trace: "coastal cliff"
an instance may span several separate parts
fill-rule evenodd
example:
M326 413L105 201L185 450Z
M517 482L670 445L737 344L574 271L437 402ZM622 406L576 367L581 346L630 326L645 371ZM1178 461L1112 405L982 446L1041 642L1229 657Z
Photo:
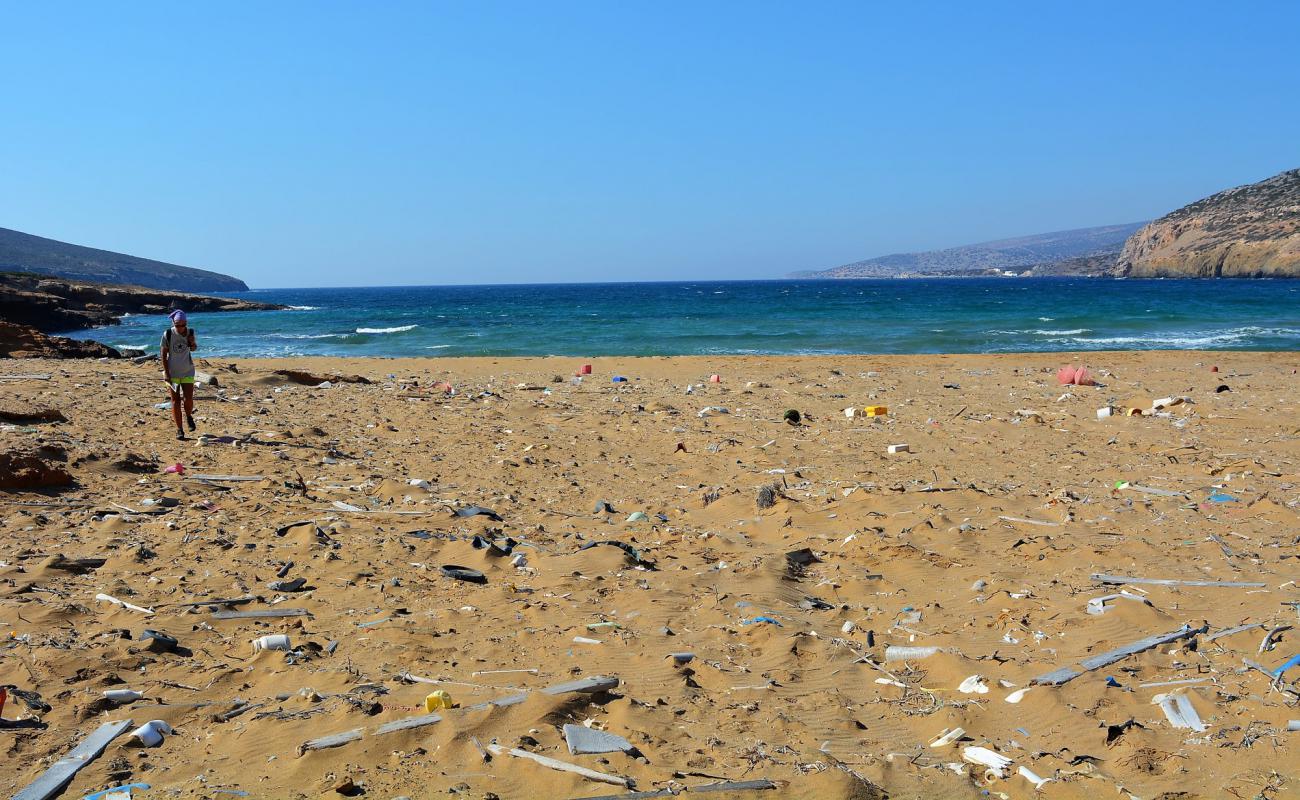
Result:
M0 270L27 272L76 280L130 285L187 292L245 291L249 288L242 280L224 274L63 242L10 229L0 228Z
M1263 181L1223 191L1190 204L1152 222L1131 236L1124 245L1117 266L1118 274L1131 277L1234 277L1239 278L1300 277L1300 169L1287 171Z

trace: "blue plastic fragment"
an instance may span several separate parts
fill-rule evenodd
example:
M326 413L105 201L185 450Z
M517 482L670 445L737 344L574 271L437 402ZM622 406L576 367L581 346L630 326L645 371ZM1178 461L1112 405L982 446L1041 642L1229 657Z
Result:
M150 788L150 784L140 783L134 783L102 790L85 796L82 800L97 800L110 794L125 792L129 797L131 790L136 789L146 790Z
M628 379L625 377L620 375L616 375L611 378L611 383L618 383L627 382Z
M1280 677L1287 669L1300 664L1300 654L1297 654L1289 659L1270 673L1275 677Z
M741 624L745 625L757 623L766 623L781 626L783 624L776 619L768 616L757 616L750 620L741 620Z
M1237 498L1227 494L1221 493L1216 493L1210 495L1207 499L1211 502L1221 503L1228 502L1236 502Z
M1122 685L1112 676L1106 676L1106 686L1118 688L1122 688Z

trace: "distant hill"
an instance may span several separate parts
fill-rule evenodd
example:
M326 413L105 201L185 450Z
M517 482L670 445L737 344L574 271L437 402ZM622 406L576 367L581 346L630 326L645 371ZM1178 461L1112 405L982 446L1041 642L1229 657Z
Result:
M1128 240L1117 263L1121 274L1134 277L1300 277L1300 168L1279 174L1263 181L1224 191L1187 205L1145 226Z
M0 227L0 271L37 273L65 278L115 284L126 284L166 290L192 292L219 291L245 291L249 288L242 280L218 273L62 242Z
M797 273L791 277L820 278L908 277L954 275L976 275L1005 270L1023 271L1032 269L1035 274L1098 274L1106 272L1116 259L1126 239L1146 223L1133 223L1062 231L986 242L939 250L887 255L824 270Z

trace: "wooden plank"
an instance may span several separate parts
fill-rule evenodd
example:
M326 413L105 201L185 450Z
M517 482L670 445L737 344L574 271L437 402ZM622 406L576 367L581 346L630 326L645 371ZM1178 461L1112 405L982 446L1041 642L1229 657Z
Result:
M247 595L239 598L216 599L201 601L182 602L173 604L156 604L154 608L161 608L165 607L174 608L184 608L208 606L212 605L219 606L225 606L238 605L250 602L256 599L256 595Z
M273 609L242 611L221 611L213 613L212 618L217 620L240 619L275 618L302 616L312 616L307 609L295 608L287 609Z
M515 757L529 760L551 769L577 774L589 780L621 786L625 788L632 788L630 779L595 771L578 765L572 764L536 754L516 748L507 749L497 744L489 744L487 749L495 755L508 754Z
M701 793L725 791L748 791L769 790L778 788L776 783L769 780L762 779L746 781L728 781L691 787L687 790L693 793Z
M383 724L376 728L373 734L377 736L400 731L413 729L439 723L443 717L437 714L426 714Z
M71 781L77 772L99 756L110 742L133 724L132 720L127 719L104 724L88 736L70 752L50 767L37 779L14 795L12 800L47 800L61 792Z
M1199 580L1157 579L1111 575L1095 573L1090 576L1092 580L1105 584L1135 584L1176 586L1239 588L1264 587L1266 583L1260 582L1203 581Z
M1212 642L1219 638L1233 635L1242 632L1263 627L1262 623L1248 623L1219 631L1205 638L1206 643Z
M360 740L363 734L362 728L356 728L351 730L314 739L303 743L298 749L299 757L309 751L328 749L341 746L350 742Z
M622 793L614 795L603 795L592 797L576 798L573 800L649 800L650 798L673 797L679 793L669 789L662 789L661 790L630 792L632 793Z
M51 379L49 375L31 374L18 374L14 375L0 375L0 381L38 380L47 381Z
M1030 685L1044 685L1059 686L1083 674L1155 647L1204 632L1205 628L1193 628L1185 624L1180 629L1168 633L1152 635L1125 646L1094 656L1079 662L1081 669L1065 667L1034 678L1030 681Z

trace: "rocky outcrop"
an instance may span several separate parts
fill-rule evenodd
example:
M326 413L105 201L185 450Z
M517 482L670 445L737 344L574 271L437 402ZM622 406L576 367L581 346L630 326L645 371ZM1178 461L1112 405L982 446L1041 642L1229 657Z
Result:
M74 339L47 335L30 326L0 320L0 358L120 358L123 354L113 348L95 341Z
M1120 255L1118 266L1120 274L1132 277L1256 278L1261 277L1300 277L1300 169L1285 172L1266 180L1221 192L1184 207L1150 223L1129 238Z
M75 330L117 324L122 314L163 314L174 308L181 308L189 312L260 310L282 310L284 306L230 298L215 297L145 288L52 278L25 273L0 273L0 319L48 332Z

